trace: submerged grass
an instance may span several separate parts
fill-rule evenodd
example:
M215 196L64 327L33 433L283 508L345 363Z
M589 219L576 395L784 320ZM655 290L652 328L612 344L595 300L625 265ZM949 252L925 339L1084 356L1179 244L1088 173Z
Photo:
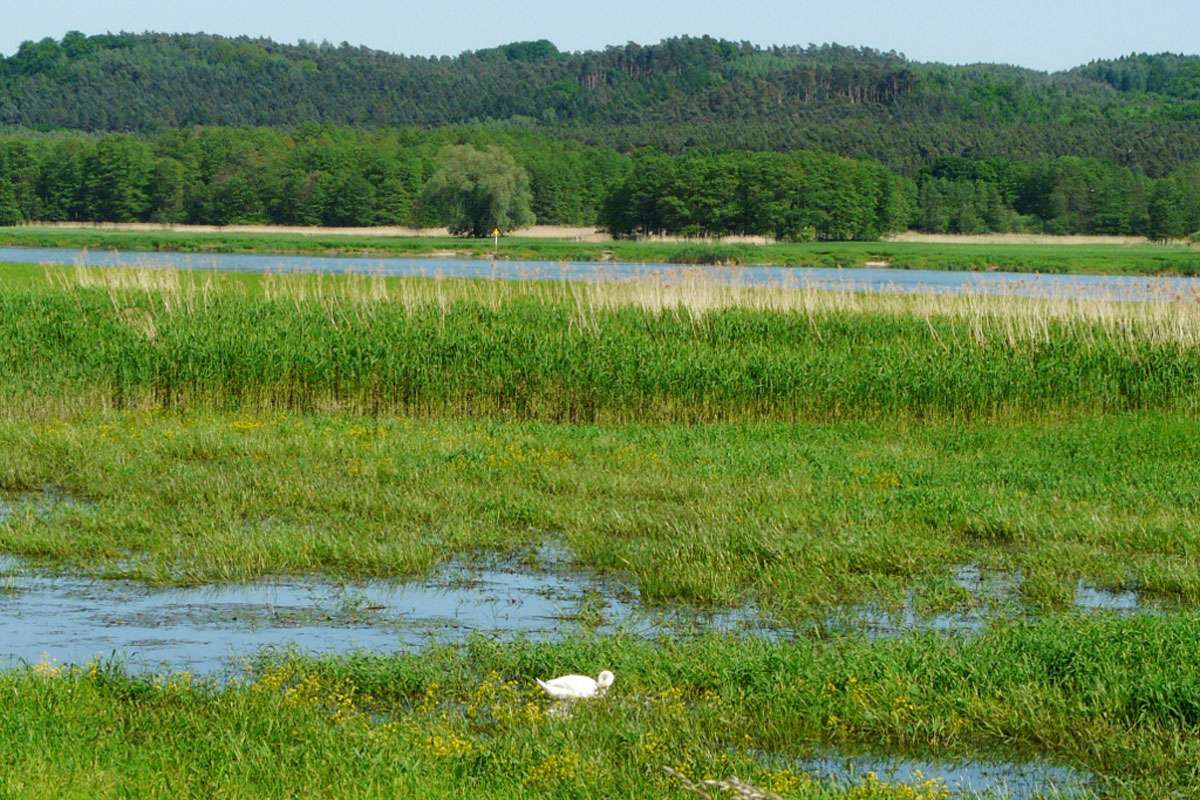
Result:
M689 263L832 267L889 266L895 268L956 270L1004 270L1022 272L1093 274L1200 275L1200 250L1184 245L1125 245L985 244L890 242L830 242L758 245L709 243L700 244L622 241L594 243L514 237L504 239L496 249L492 241L437 237L369 237L329 234L278 234L114 231L23 228L0 228L0 246L87 248L156 251L385 256L448 256L559 261L614 260L633 263Z
M237 580L272 574L325 572L334 575L416 575L454 556L486 551L521 554L549 538L563 542L579 567L625 577L645 601L731 606L751 599L779 621L818 623L840 604L870 599L898 605L912 586L934 607L972 600L946 591L946 577L968 564L1024 575L1029 602L1053 608L1083 578L1102 587L1137 587L1146 597L1200 603L1200 494L1200 430L1192 417L1151 413L1059 421L947 423L869 422L685 426L593 426L202 412L113 412L66 419L9 412L0 424L0 495L61 487L59 494L84 500L41 514L22 504L0 527L0 550L86 571L166 582Z
M1190 297L1166 297L1154 302L855 294L800 286L764 288L728 286L688 272L671 281L588 284L271 276L255 280L199 277L170 271L51 270L49 283L15 283L0 296L0 393L12 402L57 403L63 408L202 406L267 410L331 410L590 422L902 417L939 418L1157 409L1196 410L1200 405L1200 305Z
M664 766L695 779L736 776L789 799L943 800L947 790L934 781L909 786L868 778L849 788L826 785L801 769L796 761L815 752L869 748L938 759L973 758L1050 761L1095 776L1085 794L1112 798L1195 797L1200 780L1200 683L1178 668L1200 649L1200 624L1186 615L1167 618L1105 619L1066 618L1002 627L970 640L920 636L873 644L855 639L777 643L712 636L685 644L614 638L581 638L553 644L473 642L409 655L355 657L316 661L292 656L264 660L250 680L222 687L195 682L185 675L140 680L104 664L70 670L47 664L0 676L0 747L6 755L0 793L25 797L100 796L577 797L687 797L682 785L664 775ZM594 672L612 668L618 678L609 696L558 715L532 679L565 672Z

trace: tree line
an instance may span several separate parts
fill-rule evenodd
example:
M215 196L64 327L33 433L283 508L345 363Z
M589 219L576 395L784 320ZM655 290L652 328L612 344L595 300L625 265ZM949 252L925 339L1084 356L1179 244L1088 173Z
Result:
M996 65L949 66L914 62L897 53L841 46L766 47L705 37L679 37L651 45L632 44L579 53L560 52L550 41L519 42L451 57L410 57L341 44L281 44L269 40L202 35L69 33L60 40L28 42L0 62L0 125L46 130L156 132L199 125L295 127L308 123L384 128L501 122L616 149L654 148L679 153L697 147L770 150L819 149L850 157L874 159L911 178L940 157L1042 159L1069 156L1101 159L1160 178L1200 154L1200 57L1142 54L1053 74Z
M1071 234L1141 235L1157 240L1180 238L1200 231L1200 161L1184 164L1158 180L1131 169L1092 159L1066 157L1031 161L941 159L922 171L918 181L917 215L912 227L936 233L1032 232Z
M420 202L445 150L458 144L500 148L517 162L531 187L531 213L544 224L594 222L611 186L625 176L630 160L612 150L523 133L477 127L425 131L414 129L362 130L309 124L291 132L260 128L215 128L176 130L154 135L16 134L0 136L0 225L31 221L137 221L221 225L265 223L310 226L442 225L446 211L439 204Z
M615 234L763 235L786 241L837 240L869 240L907 228L915 210L912 183L875 162L857 161L819 152L800 152L788 154L740 152L718 153L695 152L676 157L653 153L638 155L626 180L610 193L599 222Z
M762 235L784 240L870 239L909 228L941 233L1027 232L1144 235L1158 240L1200 232L1200 161L1182 164L1160 178L1111 162L1073 157L1028 160L939 158L909 177L870 159L852 159L811 149L786 153L693 148L680 155L646 148L627 153L503 126L468 126L434 129L368 129L307 125L293 131L259 128L197 128L153 134L14 133L0 136L0 225L37 221L85 221L352 226L449 226L460 232L479 234L498 224L506 230L531 223L601 225L618 234Z

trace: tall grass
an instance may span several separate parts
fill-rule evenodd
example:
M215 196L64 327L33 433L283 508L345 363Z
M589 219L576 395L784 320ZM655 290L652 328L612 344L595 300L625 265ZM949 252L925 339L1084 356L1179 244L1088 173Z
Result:
M45 285L13 289L0 296L0 391L10 399L122 407L196 405L266 409L341 409L577 421L669 420L678 421L870 417L884 415L957 417L1070 410L1196 409L1200 400L1200 306L1186 298L1140 303L1070 299L1032 300L978 296L867 295L799 287L745 288L683 273L677 280L579 284L268 276L258 284L160 271L76 271Z

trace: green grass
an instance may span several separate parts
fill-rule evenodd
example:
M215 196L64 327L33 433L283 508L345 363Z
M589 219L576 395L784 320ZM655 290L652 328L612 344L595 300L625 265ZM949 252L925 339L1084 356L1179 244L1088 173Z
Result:
M450 254L463 257L558 261L588 261L611 260L635 263L708 263L827 267L858 267L882 261L895 268L954 270L1004 270L1022 272L1082 274L1200 275L1200 250L1183 245L1094 245L946 244L891 242L834 242L768 245L667 243L622 241L594 243L514 237L503 239L497 252L491 240L421 237L362 237L334 234L319 235L67 230L47 228L0 228L0 246L51 247L216 253L303 254L415 257Z
M677 641L582 635L555 643L472 641L462 647L325 660L263 658L251 685L134 678L111 666L0 672L0 797L687 797L662 765L698 779L736 775L795 799L941 800L937 786L823 785L795 769L795 759L826 747L952 758L1043 759L1097 774L1099 797L1198 797L1200 603L1200 309L1184 298L1149 303L855 295L796 289L734 289L709 283L596 285L102 271L0 267L0 500L16 509L0 525L0 549L48 568L161 583L204 583L285 574L418 577L446 560L489 552L525 556L547 541L562 544L578 569L620 578L646 603L722 607L750 603L801 633L792 641L713 636ZM934 612L980 604L949 577L962 564L1013 575L1021 591L978 636L913 635L876 641L829 631L830 613L864 600ZM619 676L612 697L556 719L532 689L533 677L606 667ZM1123 617L1070 610L1077 581L1136 590L1163 613Z
M0 524L0 551L27 555L59 567L157 581L207 582L283 573L325 573L336 576L422 574L441 561L482 551L523 554L547 539L563 543L579 568L626 576L644 601L730 606L754 598L767 613L793 622L816 622L837 605L872 598L900 604L908 587L932 605L971 601L946 589L956 565L972 564L1023 574L1032 607L1052 610L1068 603L1080 576L1105 587L1135 587L1169 602L1200 602L1197 507L1200 502L1200 429L1191 417L1147 414L1026 423L871 423L678 426L593 426L356 418L351 416L130 412L61 419L10 413L0 427L0 491L11 496L55 485L90 503L46 515L27 510Z
M0 676L0 747L6 755L0 794L25 797L217 796L222 797L688 797L660 768L667 765L695 779L735 775L795 799L936 800L946 796L933 785L918 789L867 781L847 791L822 786L793 761L832 746L850 752L865 748L926 756L1049 761L1096 775L1095 793L1111 798L1194 797L1200 776L1200 682L1178 665L1192 661L1200 647L1200 622L1192 614L1160 618L1064 618L996 628L977 638L957 639L928 635L874 643L856 639L783 643L710 637L684 644L620 638L578 638L555 644L485 642L412 654L315 661L292 658L262 664L253 681L219 689L179 676L159 680L133 679L110 667L65 671L46 665ZM555 717L532 684L535 676L613 668L617 680L608 698L578 706L570 717Z
M12 288L0 295L0 394L17 404L24 398L76 407L205 407L271 410L349 409L357 412L582 422L783 420L900 417L915 419L1200 408L1200 309L1188 302L1134 303L853 295L806 290L729 289L703 283L675 288L651 284L595 285L418 280L202 277L171 272L51 271L62 284L29 282L19 269Z

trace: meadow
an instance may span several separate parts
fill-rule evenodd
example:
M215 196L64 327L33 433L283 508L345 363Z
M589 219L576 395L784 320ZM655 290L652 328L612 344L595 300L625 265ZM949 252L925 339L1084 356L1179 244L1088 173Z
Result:
M502 238L497 249L491 239L407 236L360 236L319 233L311 235L227 232L78 230L60 228L0 227L0 246L41 247L155 252L350 255L370 257L450 257L558 261L614 261L637 263L720 264L830 267L888 266L897 269L976 270L1072 274L1200 275L1200 247L1194 244L1046 244L903 242L828 242L756 244L635 241L585 242L514 236Z
M865 776L844 785L812 776L803 759L829 749L945 759L1044 760L1092 776L1084 794L1103 797L1197 796L1200 687L1189 669L1200 650L1198 552L1200 306L1186 295L1147 302L837 293L802 287L742 288L687 274L678 280L577 284L100 270L0 266L0 464L0 550L43 568L166 584L206 584L287 573L343 578L420 576L450 559L499 554L533 563L542 543L562 545L574 569L619 580L647 607L752 608L786 635L717 634L651 640L587 628L551 642L475 638L418 652L327 658L268 652L240 679L213 684L185 675L136 676L117 663L41 664L0 674L0 796L218 796L695 797L665 766L693 780L737 776L787 798L945 798L945 785ZM987 606L988 625L969 635L916 630L880 640L829 626L830 616L865 603L929 614ZM612 696L560 718L534 690L533 677L603 668L619 675ZM1145 613L1122 615L1074 608L1078 586L1137 591ZM1017 593L1002 604L966 590L951 577L964 566L1011 578ZM73 500L48 512L22 500L50 489Z

